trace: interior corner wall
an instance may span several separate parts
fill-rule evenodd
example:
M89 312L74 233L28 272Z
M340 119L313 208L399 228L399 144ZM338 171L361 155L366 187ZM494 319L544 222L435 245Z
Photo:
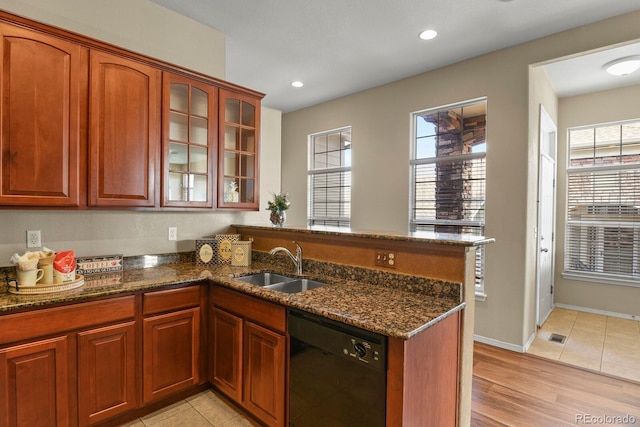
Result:
M525 345L536 334L537 320L537 266L538 260L537 237L539 181L540 137L540 109L544 108L557 127L558 119L558 98L543 66L530 66L529 79L529 134L527 204L527 223L532 224L534 228L533 232L528 234L529 241L527 245L525 290L523 306L524 310L523 317L523 341Z
M564 260L564 243L565 239L567 183L566 175L567 155L567 134L568 128L585 125L590 125L632 119L640 119L640 84L619 89L596 92L579 96L561 98L559 102L558 153L558 191L557 195L558 205L556 220L557 227L555 285L555 303L618 314L640 316L640 287L624 286L564 279L562 275Z
M282 140L282 188L291 194L292 207L288 212L288 222L297 225L305 225L307 200L307 138L309 134L352 125L352 229L404 232L408 229L409 207L409 165L411 113L417 111L486 96L488 100L487 121L487 174L486 235L495 238L497 242L486 247L485 289L488 296L486 301L476 303L475 334L496 342L523 349L531 329L533 290L535 286L535 265L531 258L535 250L537 167L528 165L532 158L537 159L537 151L530 133L529 65L629 40L640 37L640 12L635 12L485 55L456 64L283 115Z
M195 250L195 239L211 234L223 232L233 223L269 224L268 217L261 204L258 212L245 212L225 210L185 211L92 210L80 211L74 210L0 209L0 266L10 266L9 258L13 253L26 251L26 230L41 230L43 244L54 250L74 250L78 257L118 253L126 256L191 251ZM46 0L0 0L0 8L8 12L114 44L120 47L215 77L224 78L224 35L216 30L209 28L146 0ZM260 200L264 205L270 196L269 191L280 190L281 111L263 107L261 113L260 156ZM168 241L168 226L176 226L178 230L178 241Z

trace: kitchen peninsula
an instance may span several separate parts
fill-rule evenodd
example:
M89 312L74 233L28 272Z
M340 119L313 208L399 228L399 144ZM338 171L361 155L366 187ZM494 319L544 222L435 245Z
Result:
M131 261L117 284L87 282L83 288L58 294L37 296L0 293L0 394L3 404L1 425L10 425L33 416L46 417L51 425L115 425L208 387L210 382L216 386L213 318L226 307L237 320L243 307L258 306L276 315L268 321L261 318L241 321L257 330L287 338L286 324L282 320L287 307L297 308L388 336L387 405L387 426L410 425L465 425L470 409L471 361L474 253L476 247L491 239L438 235L385 235L339 230L317 230L238 225L229 230L253 241L253 264L249 267L216 266L204 267L195 265L187 253L169 257L170 263L163 264L162 257L156 257L157 265L149 268L134 268L152 264L153 257L141 257L139 266ZM285 294L242 282L234 278L264 270L292 274L294 270L289 258L267 254L275 246L293 247L293 239L304 248L304 275L325 281L331 285L295 294ZM278 380L283 391L272 413L262 414L270 401L260 401L238 404L267 425L284 425L286 418L286 368ZM377 250L394 254L393 268L375 265ZM36 390L49 390L54 393L17 395L17 384ZM102 388L100 372L107 373L108 387ZM90 366L90 360L101 360L105 366ZM249 374L244 377L244 386L251 386ZM164 363L172 369L156 368Z

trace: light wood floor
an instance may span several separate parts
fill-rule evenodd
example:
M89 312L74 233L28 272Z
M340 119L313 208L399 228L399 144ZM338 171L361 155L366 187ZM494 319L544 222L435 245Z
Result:
M530 355L518 353L482 344L476 342L474 352L472 418L471 427L497 426L550 427L576 425L640 425L640 384L610 377ZM223 427L256 427L256 423L243 416L238 409L211 389L128 424L129 427L173 427L177 426L202 427L218 426ZM610 417L600 422L595 417ZM322 420L318 420L323 427L332 427L322 424Z
M582 425L640 425L640 383L611 377L535 356L513 352L476 342L474 352L472 418L472 426L521 426L532 427Z

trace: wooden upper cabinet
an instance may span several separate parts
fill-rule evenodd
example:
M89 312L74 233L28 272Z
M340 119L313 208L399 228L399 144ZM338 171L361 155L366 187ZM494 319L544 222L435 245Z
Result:
M27 206L79 206L85 190L80 170L84 163L81 159L84 148L83 122L86 118L87 78L87 50L79 45L54 37L16 27L0 22L0 89L1 93L0 188L0 205Z
M216 184L217 132L217 88L213 86L170 73L163 72L163 140L162 155L163 161L162 206L189 207L199 207L210 208L214 207L214 189Z
M241 93L220 89L219 102L219 155L218 178L218 207L258 210L259 180L258 160L259 152L260 106L260 99Z
M79 208L228 208L250 210L258 210L258 159L261 94L191 71L114 47L89 38L0 12L0 206Z
M90 54L90 92L89 96L90 108L89 131L89 178L88 205L93 206L152 207L156 206L156 186L159 182L161 107L161 71L148 65L104 52L92 50Z

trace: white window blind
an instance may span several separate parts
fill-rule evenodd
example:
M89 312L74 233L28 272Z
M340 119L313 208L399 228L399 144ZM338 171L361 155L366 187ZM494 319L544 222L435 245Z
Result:
M569 163L567 171L567 207L564 274L572 278L620 284L640 285L640 121L630 121L569 130Z
M413 114L413 144L411 164L412 177L410 226L412 230L430 231L444 233L484 235L486 184L486 99L439 109L422 111ZM484 287L484 247L479 247L476 253L476 291L483 292Z
M308 219L309 225L324 225L344 227L348 227L350 223L351 183L351 128L347 127L310 136L310 147L308 191Z

